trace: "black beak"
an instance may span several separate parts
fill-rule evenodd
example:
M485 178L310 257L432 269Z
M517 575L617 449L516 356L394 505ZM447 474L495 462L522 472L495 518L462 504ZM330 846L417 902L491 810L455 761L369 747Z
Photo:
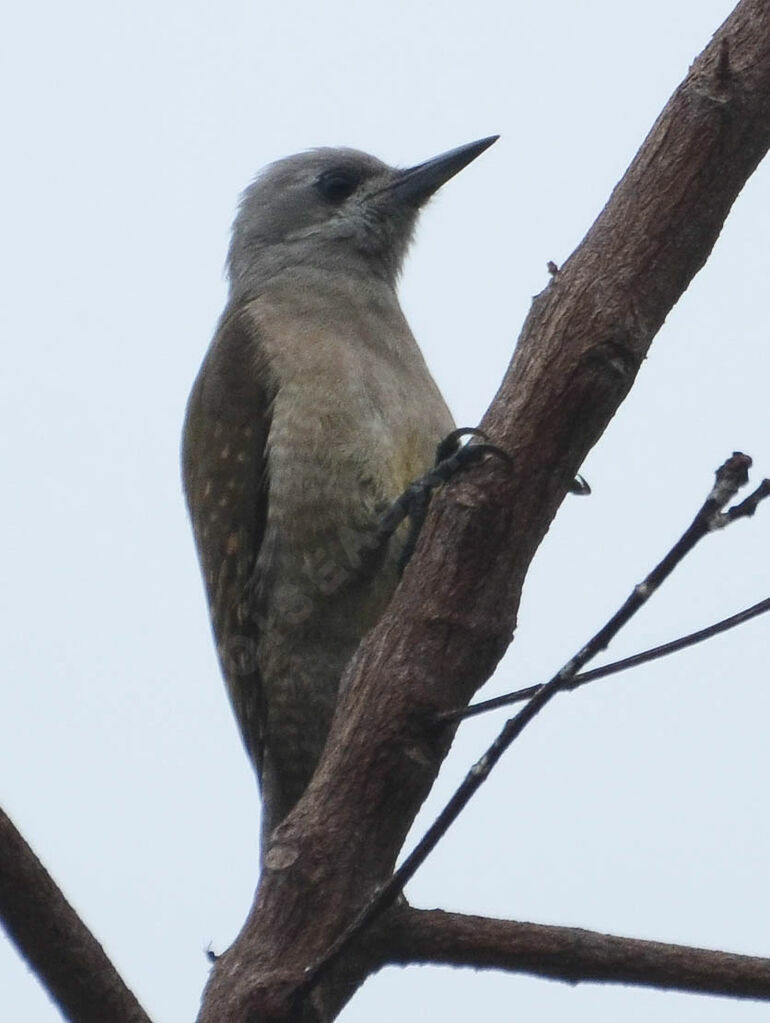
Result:
M414 167L399 172L394 181L383 190L392 191L400 200L419 206L430 198L439 188L498 140L498 134L464 145L433 158Z

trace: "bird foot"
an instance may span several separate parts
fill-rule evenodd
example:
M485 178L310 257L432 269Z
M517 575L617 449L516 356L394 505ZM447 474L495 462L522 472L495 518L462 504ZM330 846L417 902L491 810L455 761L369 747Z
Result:
M369 550L369 558L381 556L388 542L405 519L409 520L407 535L398 560L398 572L402 574L414 551L434 492L461 471L480 462L488 455L500 458L510 465L513 459L505 450L488 441L487 435L480 428L462 427L452 431L438 444L433 467L422 476L413 481L384 514L380 521L374 545ZM591 493L590 486L578 473L570 487L570 492L585 497ZM475 442L461 444L462 437L481 438Z
M403 572L413 552L426 516L431 497L437 488L447 482L458 472L478 463L487 455L494 455L511 464L511 457L502 449L487 441L487 436L481 429L467 427L454 430L438 444L434 466L426 473L411 483L396 500L380 521L379 540L384 546L405 519L409 520L408 533L398 561L399 575ZM480 442L461 444L461 439L466 436L482 438Z

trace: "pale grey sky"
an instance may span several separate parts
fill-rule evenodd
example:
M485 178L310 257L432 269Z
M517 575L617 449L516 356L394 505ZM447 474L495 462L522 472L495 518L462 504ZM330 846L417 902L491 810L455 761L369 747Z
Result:
M502 140L447 187L424 216L401 290L408 317L459 423L476 424L495 391L532 296L547 284L546 261L563 262L589 227L668 96L733 5L729 0L650 0L645 4L424 0L384 5L345 2L60 4L17 6L7 22L0 73L5 104L2 275L2 464L6 481L0 746L2 801L157 1023L191 1021L207 971L204 948L224 949L244 919L256 881L256 789L219 680L178 474L178 440L185 399L224 299L223 262L237 194L265 162L314 145L350 145L405 165L497 131ZM528 731L408 889L414 903L768 955L770 827L766 815L768 624L761 619L704 647L558 700ZM710 486L713 469L737 447L756 457L756 479L769 474L767 270L770 253L770 168L765 166L739 198L713 256L661 331L634 390L585 466L594 497L565 503L528 580L516 643L486 693L503 691L549 674L596 629L683 529ZM385 970L346 1008L344 1023L495 1018L731 1023L766 1019L767 1008L753 1003L432 969ZM768 596L769 509L708 539L609 653L613 657L671 638ZM9 944L0 942L0 1014L9 1021L52 1023L60 1017ZM503 721L501 715L464 726L420 823L424 825Z

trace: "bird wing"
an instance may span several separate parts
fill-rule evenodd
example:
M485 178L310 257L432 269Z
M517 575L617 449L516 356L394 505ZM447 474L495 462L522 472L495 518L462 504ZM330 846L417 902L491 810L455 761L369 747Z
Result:
M261 779L265 714L263 693L257 658L261 610L257 560L265 531L268 487L266 447L275 387L255 325L248 319L246 306L224 314L191 392L185 421L182 452L184 487L209 603L212 625L232 705L249 753Z

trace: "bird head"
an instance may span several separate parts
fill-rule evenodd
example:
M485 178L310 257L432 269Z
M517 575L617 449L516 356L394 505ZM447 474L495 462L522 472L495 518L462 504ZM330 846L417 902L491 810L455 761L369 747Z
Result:
M440 187L496 141L496 135L460 147L408 169L393 168L374 157L354 149L320 148L282 159L264 169L243 193L234 225L228 259L229 274L233 290L257 286L289 267L313 266L378 276L395 285L420 209Z

